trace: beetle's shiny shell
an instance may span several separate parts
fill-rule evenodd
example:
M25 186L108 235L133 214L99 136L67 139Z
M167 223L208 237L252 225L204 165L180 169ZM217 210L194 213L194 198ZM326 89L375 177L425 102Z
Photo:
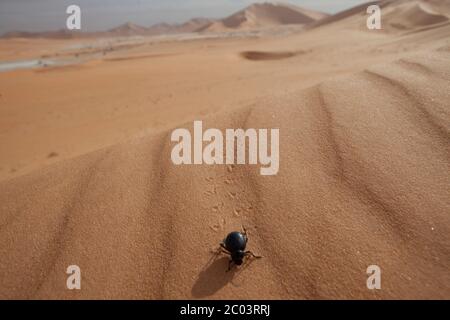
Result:
M246 247L246 238L242 233L238 232L232 232L224 239L224 244L228 251L233 252L240 250L244 251Z

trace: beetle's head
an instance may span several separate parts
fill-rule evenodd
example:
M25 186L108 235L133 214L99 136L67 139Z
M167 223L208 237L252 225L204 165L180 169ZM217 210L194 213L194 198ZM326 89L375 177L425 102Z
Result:
M245 256L245 252L241 250L239 250L232 253L232 258L233 262L237 265L241 265Z

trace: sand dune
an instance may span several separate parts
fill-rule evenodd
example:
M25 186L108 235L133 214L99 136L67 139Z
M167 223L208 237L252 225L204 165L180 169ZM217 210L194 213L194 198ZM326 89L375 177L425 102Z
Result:
M328 15L326 14L301 8L296 6L284 4L262 3L256 3L228 17L211 23L198 31L222 31L232 29L241 29L273 26L291 24L299 24L304 25L309 24L324 18Z
M351 8L330 16L326 17L315 22L310 24L307 28L313 28L337 22L356 16L361 20L368 19L365 15L368 6L374 4L382 6L382 1L371 1L373 2L368 2Z
M45 32L27 32L15 31L9 32L1 36L1 38L8 39L18 39L22 38L29 39L41 38L56 39L61 39L111 37L146 36L189 33L204 32L223 32L232 30L236 30L262 28L285 25L307 25L324 18L328 16L328 14L316 11L310 10L287 4L260 3L256 3L223 19L194 18L180 24L176 24L160 23L147 27L142 26L129 22L106 31L90 32L84 32L64 30Z
M141 35L144 35L148 33L148 28L134 24L130 22L124 24L110 30L109 29L109 33L114 34L120 36Z
M0 152L3 163L27 162L30 172L0 180L0 298L68 299L111 298L152 299L318 299L343 298L351 299L424 298L450 299L450 203L447 191L450 184L450 39L450 25L435 23L417 33L417 27L424 26L422 1L406 5L420 16L416 25L400 11L389 19L408 19L407 33L360 31L359 15L350 14L303 33L282 37L254 39L221 39L164 43L129 47L120 53L54 72L22 70L0 74ZM192 120L204 120L204 128L280 128L280 170L277 176L261 177L258 165L206 165L176 166L172 164L170 134L174 128L192 128ZM240 229L242 224L249 230L251 250L264 256L226 274L228 259L213 253L227 232ZM82 271L82 290L66 290L66 267L76 263ZM382 268L382 290L368 290L366 268L374 263ZM445 1L427 1L439 15L446 16Z
M213 22L213 20L205 18L194 18L178 26L177 30L180 32L196 32L204 28Z
M204 28L212 23L212 20L205 18L193 18L181 24L173 24L161 23L153 25L147 28L131 23L127 23L123 25L108 31L107 35L114 36L135 36L139 35L143 36L156 35L170 34L183 33L189 33L196 32Z
M410 31L415 28L421 28L432 25L444 23L449 21L450 13L450 1L446 0L427 1L419 0L409 1L411 0L385 0L383 1L375 1L355 7L335 15L327 17L312 24L308 27L317 27L329 24L333 24L337 23L347 27L349 23L358 23L360 30L366 30L366 21L367 17L366 10L369 4L378 4L382 10L382 28L386 31Z
M326 82L303 91L289 93L237 111L210 116L205 119L208 126L217 128L278 127L281 133L281 172L276 178L268 179L260 176L253 166L194 166L176 167L170 163L169 131L99 151L20 178L0 183L0 239L2 298L331 298L448 298L450 294L448 265L450 241L450 204L448 200L449 170L449 98L450 69L447 53L430 52L425 55L371 68L347 78ZM244 223L251 232L251 248L265 257L239 270L226 274L226 258L214 258L211 251L227 231L238 228ZM77 263L86 275L82 291L75 293L65 289L65 267ZM372 263L383 265L383 290L377 293L365 289L365 268Z
M399 13L394 11L389 12L385 16L390 26L395 28L402 29L409 29L413 27L419 27L426 26L449 21L449 19L446 15L435 12L430 5L420 2L416 3L412 2L411 4L405 4L406 8L397 8L403 12Z

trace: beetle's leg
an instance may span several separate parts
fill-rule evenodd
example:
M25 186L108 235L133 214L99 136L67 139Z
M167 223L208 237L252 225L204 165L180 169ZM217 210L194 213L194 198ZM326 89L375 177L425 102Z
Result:
M232 255L231 254L226 248L224 244L225 243L220 243L220 247L218 249L218 253L223 253L228 255Z
M226 272L229 272L231 269L233 262L233 260L230 260L228 266L228 268Z
M242 233L245 238L246 244L248 241L248 239L247 230L243 224L242 227L243 233Z
M246 255L248 256L249 255L253 257L258 259L262 258L262 256L258 256L256 255L251 251L246 251L245 254Z
M232 255L231 254L225 247L223 243L221 243L220 246L213 251L212 249L211 252L212 253L216 255L216 256L221 254L223 253L228 255Z

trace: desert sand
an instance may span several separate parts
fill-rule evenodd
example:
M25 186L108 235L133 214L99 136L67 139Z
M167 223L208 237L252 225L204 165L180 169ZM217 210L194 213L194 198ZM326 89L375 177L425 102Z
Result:
M81 63L0 72L0 298L59 299L374 299L450 299L450 108L450 2L436 1L383 1L383 30L366 30L366 5L312 23L306 30L282 35L219 37L178 40L147 40L125 45L118 40L108 42L108 50L95 48L96 39L0 39L0 60L70 56L85 57ZM212 166L204 165L180 166L172 165L170 134L174 128L192 128L192 120L203 120L204 126L214 128L280 128L280 172L270 177L261 176L257 165ZM249 249L263 256L227 273L228 258L213 253L229 231L239 230L243 224L249 231ZM66 289L66 267L75 264L82 268L82 290ZM366 268L374 263L382 268L382 290L368 290Z

